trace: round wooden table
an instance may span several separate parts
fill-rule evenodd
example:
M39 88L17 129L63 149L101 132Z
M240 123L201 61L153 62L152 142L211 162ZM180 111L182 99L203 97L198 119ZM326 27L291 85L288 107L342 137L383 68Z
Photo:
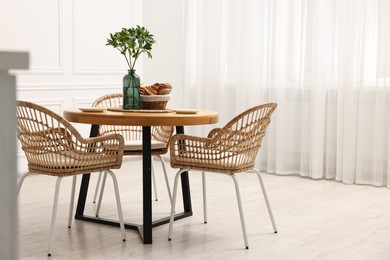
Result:
M160 220L152 221L152 193L151 170L151 126L176 126L176 133L184 133L184 126L210 124L217 123L219 118L217 112L204 110L199 110L195 113L177 113L173 111L169 112L155 112L147 111L143 112L129 111L116 111L108 110L101 112L84 112L79 109L76 108L72 109L66 109L63 114L68 121L78 123L91 124L91 130L90 137L98 136L99 125L119 125L142 126L143 164L143 224L124 223L126 228L138 230L145 244L152 244L152 228L164 224L169 223L169 216ZM92 222L110 225L119 226L117 221L110 220L84 215L84 211L88 189L90 174L84 174L82 180L75 218ZM187 217L192 215L192 209L188 173L181 174L184 212L175 214L175 220Z
M103 125L101 124L110 125L120 125L143 126L182 126L195 125L212 124L218 122L218 113L213 111L199 110L196 113L188 114L172 112L120 112L107 110L103 112L83 112L79 109L66 109L63 114L68 121L80 123L94 124Z

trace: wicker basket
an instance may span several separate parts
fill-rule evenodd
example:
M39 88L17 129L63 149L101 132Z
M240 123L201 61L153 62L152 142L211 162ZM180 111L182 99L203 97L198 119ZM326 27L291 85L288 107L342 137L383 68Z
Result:
M170 98L170 95L140 95L140 107L141 109L160 110L164 110L166 107L166 105Z

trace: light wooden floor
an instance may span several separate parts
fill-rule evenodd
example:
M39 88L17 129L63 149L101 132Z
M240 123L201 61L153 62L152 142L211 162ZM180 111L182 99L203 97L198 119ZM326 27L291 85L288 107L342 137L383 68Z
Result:
M293 176L285 176L263 175L279 233L274 235L255 174L246 174L238 176L247 226L250 249L245 251L232 179L222 175L210 174L208 180L208 224L203 224L201 185L201 174L194 173L190 175L194 216L175 222L172 242L167 240L168 224L153 229L154 243L151 245L142 245L138 233L126 229L127 241L122 243L119 228L78 221L74 221L72 229L67 229L67 217L71 179L67 178L63 180L60 198L52 259L222 259L376 259L390 259L390 190L368 186L346 185L331 181L316 181ZM35 176L26 179L19 198L20 203L19 214L20 251L19 255L21 259L46 259L47 242L55 183L55 177ZM125 219L130 222L139 222L142 216L141 197L141 164L139 160L126 158L121 170L117 170ZM156 174L158 182L159 201L153 202L154 219L169 215L170 207L163 177L159 166L156 162ZM102 217L117 218L114 196L111 180L109 178L101 213ZM85 212L92 214L95 207L90 194ZM169 168L172 184L175 170ZM91 178L93 186L96 182L96 175Z

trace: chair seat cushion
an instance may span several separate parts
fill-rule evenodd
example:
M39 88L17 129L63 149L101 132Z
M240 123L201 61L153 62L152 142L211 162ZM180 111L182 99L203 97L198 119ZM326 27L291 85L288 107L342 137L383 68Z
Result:
M63 151L59 152L49 152L34 156L30 157L28 164L29 171L32 172L41 173L56 176L67 176L80 173L87 173L93 171L98 171L111 168L113 169L120 168L121 162L118 163L118 159L117 156L109 156L108 154L98 153L83 153L76 151Z
M125 141L124 148L125 151L142 151L142 140L133 140L129 141ZM167 146L168 145L164 142L157 140L151 140L151 149L154 150L165 149Z
M231 174L239 172L243 172L254 167L254 163L251 158L244 154L237 155L233 155L230 153L216 153L209 152L201 154L192 153L184 152L178 155L171 158L171 166L174 168L190 168L188 169L207 171L223 173L227 173ZM207 153L210 156L206 156Z

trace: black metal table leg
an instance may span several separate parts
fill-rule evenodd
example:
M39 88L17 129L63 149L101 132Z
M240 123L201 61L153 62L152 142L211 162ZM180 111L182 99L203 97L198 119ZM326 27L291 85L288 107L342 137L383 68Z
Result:
M76 220L80 215L81 217L84 213L85 206L87 194L89 183L90 178L90 174L83 174L82 179L77 206L76 211ZM90 137L96 137L98 134L99 129L99 125L92 125L91 128L90 133Z
M142 137L143 155L142 153L143 161L143 231L142 229L143 235L143 240L144 244L152 244L152 198L151 193L152 195L151 185L152 187L151 180L151 126L142 126Z
M183 172L181 175L181 181L183 200L184 212L189 213L192 215L192 207L191 198L189 181L189 177L188 172ZM184 127L182 126L176 126L176 133L179 134L184 134Z

